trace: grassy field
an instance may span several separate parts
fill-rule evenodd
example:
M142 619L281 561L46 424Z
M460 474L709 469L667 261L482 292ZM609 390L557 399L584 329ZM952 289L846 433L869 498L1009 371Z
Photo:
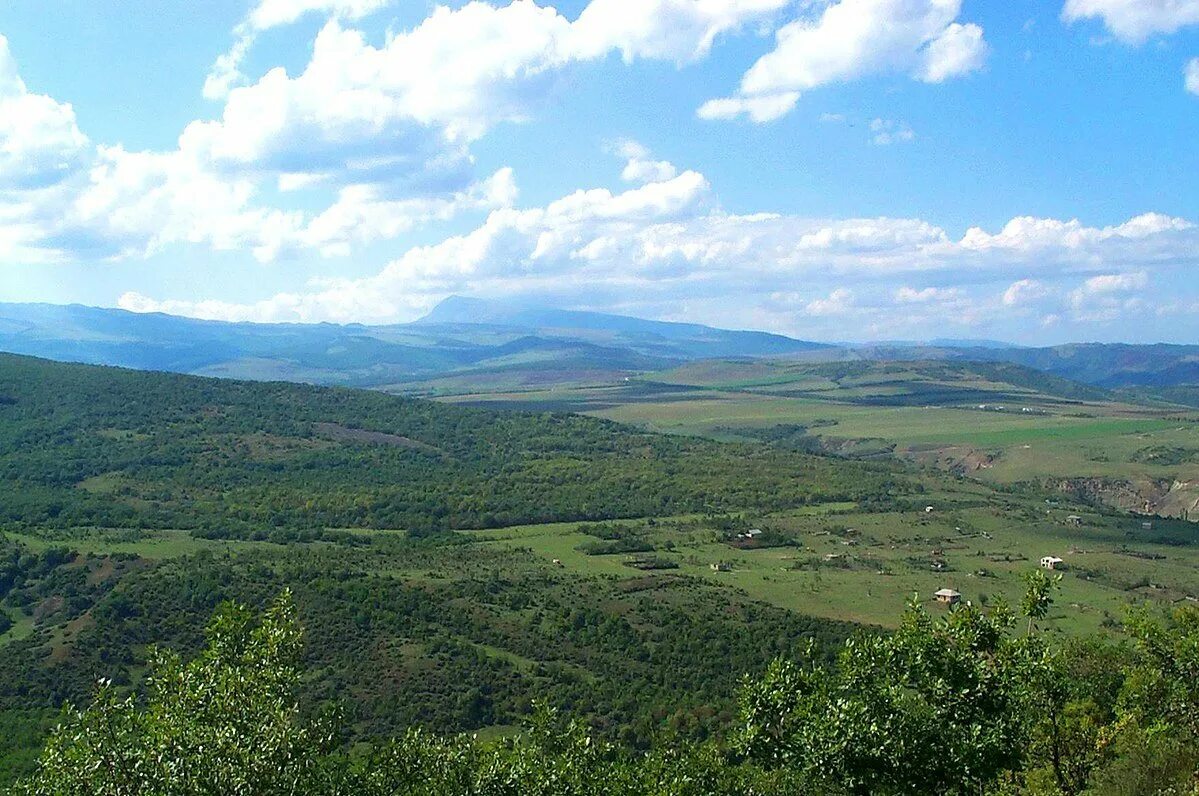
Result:
M832 503L768 514L749 513L715 519L696 515L641 519L618 523L653 544L653 555L676 565L669 569L642 571L630 565L641 556L626 554L590 555L583 548L596 539L586 531L597 523L551 523L466 532L474 546L532 552L537 562L529 573L558 568L572 576L621 580L686 576L801 614L874 625L891 626L912 596L929 603L934 591L948 586L961 592L964 599L993 604L1000 597L1015 605L1023 589L1023 578L1046 554L1065 558L1061 593L1048 625L1059 633L1089 632L1118 624L1129 605L1147 600L1171 604L1199 597L1199 526L1176 520L1154 520L1146 530L1142 520L1019 495L1001 496L965 480L948 487L943 479L930 479L920 505L908 510L867 511L851 503ZM101 529L79 529L66 533L7 534L35 552L62 543L91 555L127 554L158 562L206 551L217 554L280 550L269 543L196 539L180 531L114 532ZM435 582L453 573L426 561L398 568L387 558L372 573L412 584ZM776 535L776 546L740 546L735 533L758 527ZM22 616L4 640L11 641L31 633L32 623ZM356 531L363 536L382 539L402 533L395 531ZM1081 525L1068 524L1066 516L1081 514ZM333 545L314 543L311 550L334 549Z
M758 527L782 534L790 540L788 545L740 549L729 542L729 532L714 530L695 518L670 518L637 525L656 548L655 555L677 563L677 568L648 573L645 577L689 576L743 592L747 596L799 613L890 627L913 596L929 604L935 591L947 587L961 592L964 599L993 605L1001 597L1015 607L1024 589L1023 578L1048 554L1066 560L1058 601L1047 622L1053 633L1080 633L1115 627L1132 604L1147 600L1168 603L1193 600L1199 592L1199 532L1183 523L1157 521L1157 529L1144 530L1139 521L1086 512L1079 527L1066 524L1067 509L1058 506L982 505L968 494L934 496L957 501L943 509L868 514L840 504L813 511L744 517L737 525L743 530ZM636 555L586 555L580 548L594 539L583 531L585 524L557 524L472 532L471 536L486 543L527 550L566 569L587 576L629 577L638 572L630 566ZM945 569L932 569L938 560Z
M1005 485L1071 479L1097 479L1133 485L1110 498L1113 506L1142 511L1147 499L1151 509L1178 516L1199 515L1199 411L1160 403L1131 404L1125 398L1022 369L939 363L857 363L853 367L762 361L707 361L609 386L457 396L449 400L508 407L567 409L659 431L728 440L769 438L772 430L794 425L828 451L853 455L886 453L946 467L993 483Z

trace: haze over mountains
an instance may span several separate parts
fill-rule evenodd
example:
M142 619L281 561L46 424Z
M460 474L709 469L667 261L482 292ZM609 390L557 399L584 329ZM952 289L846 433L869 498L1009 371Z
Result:
M420 321L401 325L269 324L231 323L74 305L0 304L0 350L58 360L247 379L274 379L422 392L421 383L455 376L504 382L513 387L612 382L630 374L658 371L701 359L763 357L809 361L870 360L936 360L1016 363L1080 382L1110 388L1148 388L1174 400L1191 400L1199 383L1199 346L1082 343L1039 348L1019 347L993 341L947 340L924 343L894 342L851 345L805 341L763 332L727 330L705 326L450 296Z

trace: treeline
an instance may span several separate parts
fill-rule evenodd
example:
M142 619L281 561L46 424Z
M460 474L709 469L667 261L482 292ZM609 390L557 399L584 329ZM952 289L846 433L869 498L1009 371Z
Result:
M37 770L15 790L27 796L238 793L260 795L515 796L787 794L1185 794L1199 787L1199 608L1184 608L1167 617L1132 616L1123 643L1094 638L1059 646L1038 633L1036 625L1052 603L1052 580L1032 577L1019 619L1003 606L987 612L965 605L938 619L913 604L895 634L857 637L846 643L832 664L781 659L742 682L736 727L723 737L700 742L675 739L645 753L596 740L585 725L540 708L522 732L493 744L414 731L366 747L345 745L336 712L312 712L296 706L295 690L306 674L300 664L301 636L294 609L286 593L258 621L247 608L223 605L209 625L207 649L190 661L162 652L154 660L147 703L142 703L102 682L89 708L71 713L47 743Z
M277 383L248 383L56 363L0 354L0 508L0 522L20 527L176 528L224 538L252 538L271 529L398 528L420 531L498 527L537 522L598 520L744 508L771 510L815 503L901 494L913 489L907 478L884 466L839 461L756 446L734 446L641 432L606 421L566 414L499 413L399 398L371 392Z

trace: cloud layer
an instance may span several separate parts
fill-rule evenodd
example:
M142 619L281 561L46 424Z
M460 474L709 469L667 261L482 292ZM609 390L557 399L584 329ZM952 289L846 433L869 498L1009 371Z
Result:
M901 316L898 326L940 318L968 326L1003 314L1030 313L1041 319L1061 312L1078 319L1110 320L1141 307L1153 274L1199 267L1199 227L1185 219L1147 213L1114 226L1090 227L1076 220L1017 217L993 233L974 227L956 239L934 223L912 218L813 219L779 214L732 214L722 210L712 187L702 173L665 167L659 176L622 191L579 190L540 207L494 209L478 227L434 244L410 248L370 278L319 283L306 292L280 294L251 304L157 300L133 293L121 299L128 309L171 311L229 320L411 320L446 295L464 293L495 296L542 295L584 306L599 296L635 295L658 315L671 315L670 307L691 306L691 320L734 295L747 317L766 318L780 331L812 331L814 319L872 319L861 330ZM652 162L644 149L626 141L618 154L635 156L629 163Z

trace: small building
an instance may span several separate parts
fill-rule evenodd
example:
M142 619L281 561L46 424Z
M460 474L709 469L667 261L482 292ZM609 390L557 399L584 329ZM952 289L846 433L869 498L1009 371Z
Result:
M823 557L823 561L831 561L839 559L843 557L843 555L839 553L826 553Z
M733 567L729 562L720 561L722 562L711 563L710 567L712 571L725 572L731 572Z
M933 513L935 509L934 508L934 507L930 505L931 506L926 506L924 510L926 514L927 513Z
M551 563L555 566L559 567L563 567L564 566L563 562L559 559L558 558L554 558Z
M955 605L961 602L961 595L958 591L948 588L943 588L934 593L934 597L938 602L949 605Z
M1045 556L1040 559L1040 566L1045 569L1050 570L1059 570L1065 568L1063 559L1055 556Z
M747 538L754 538L761 535L763 533L761 529L754 528L746 531L744 536Z
M1082 525L1082 517L1078 515L1072 515L1067 516L1065 520L1067 525L1078 526Z
M1150 521L1142 522L1142 530L1148 531L1153 529L1153 523Z

